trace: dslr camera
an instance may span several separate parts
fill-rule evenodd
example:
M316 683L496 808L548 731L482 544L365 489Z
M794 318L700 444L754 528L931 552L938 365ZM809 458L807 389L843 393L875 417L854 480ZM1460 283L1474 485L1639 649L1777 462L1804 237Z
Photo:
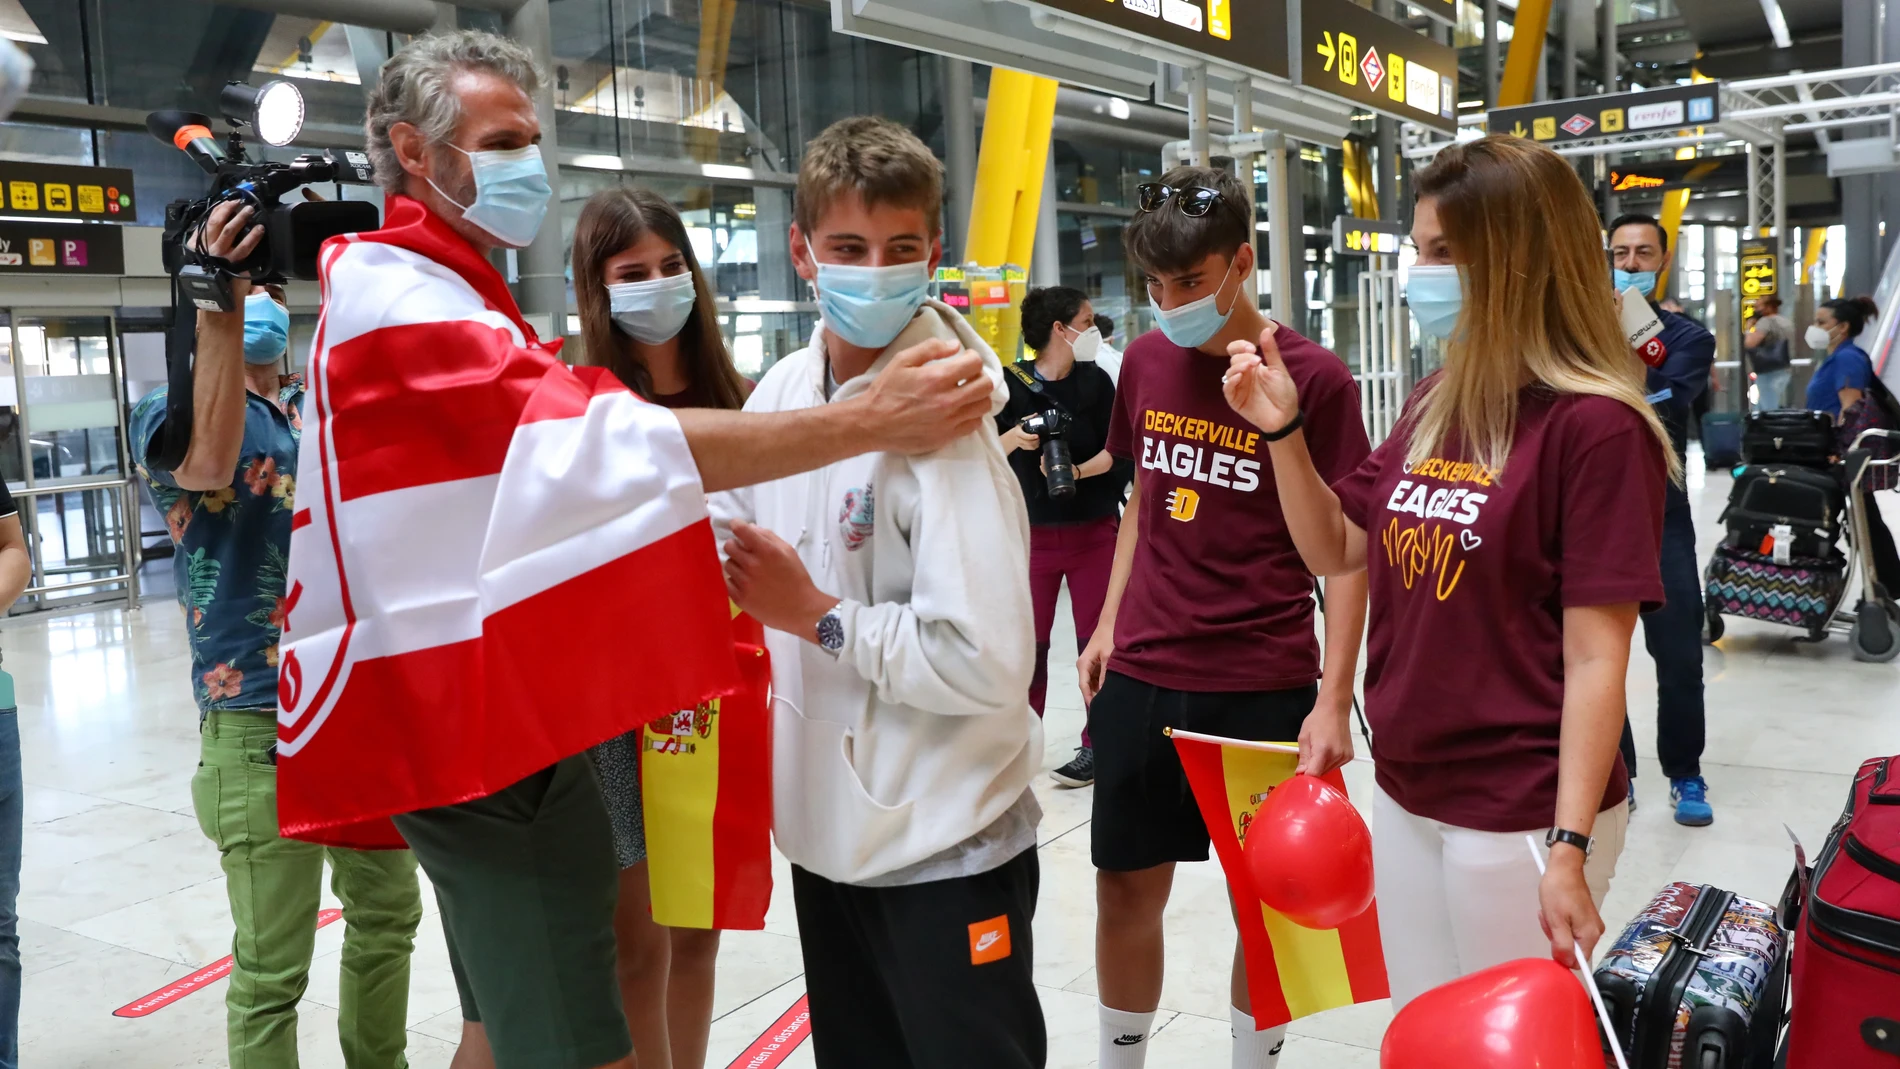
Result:
M1026 433L1034 435L1039 439L1048 493L1052 499L1063 500L1073 497L1076 492L1076 477L1071 447L1066 437L1072 426L1072 418L1059 408L1050 407L1040 412L1031 414L1022 420L1020 426Z
M292 83L277 79L258 89L234 80L220 93L220 106L232 128L224 145L211 133L211 119L199 113L170 110L149 113L146 126L155 138L181 149L212 177L205 196L175 201L167 206L162 245L165 266L188 301L204 311L233 311L230 276L243 274L258 283L317 278L318 248L331 236L377 228L380 219L374 204L360 201L301 201L285 205L282 196L304 185L323 182L370 183L374 179L368 156L360 151L302 154L290 162L249 162L239 128L249 127L259 139L277 147L291 143L301 131L305 112L301 95ZM230 200L252 208L254 224L265 228L265 238L243 262L227 262L189 247L213 209Z

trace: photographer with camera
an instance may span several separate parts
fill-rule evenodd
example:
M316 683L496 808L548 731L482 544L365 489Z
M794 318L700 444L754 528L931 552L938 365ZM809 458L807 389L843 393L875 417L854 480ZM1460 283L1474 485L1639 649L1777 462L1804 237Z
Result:
M1121 504L1134 468L1131 461L1114 459L1105 449L1115 398L1114 379L1094 362L1102 340L1090 300L1080 289L1051 287L1028 291L1021 306L1022 338L1037 358L1008 366L1009 402L996 418L1008 460L1022 487L1031 526L1030 583L1034 608L1036 660L1028 699L1039 716L1046 700L1048 652L1060 588L1067 578L1078 651L1087 646L1104 605L1115 549ZM1086 728L1073 759L1050 774L1059 783L1076 789L1093 783L1093 754Z
M227 1010L230 1065L244 1069L297 1066L296 1006L306 987L326 855L345 917L339 1032L346 1064L354 1069L403 1067L412 941L422 914L414 855L406 850L357 851L281 838L277 816L277 720L279 637L287 609L286 564L290 547L304 389L301 377L282 374L290 321L281 289L230 277L230 294L237 312L199 311L184 459L168 469L159 458L168 428L169 387L161 387L138 402L130 419L135 460L177 547L173 561L192 657L191 681L200 712L201 760L190 787L199 825L220 851L235 932ZM197 251L228 263L245 261L265 238L250 206L228 200L209 210Z

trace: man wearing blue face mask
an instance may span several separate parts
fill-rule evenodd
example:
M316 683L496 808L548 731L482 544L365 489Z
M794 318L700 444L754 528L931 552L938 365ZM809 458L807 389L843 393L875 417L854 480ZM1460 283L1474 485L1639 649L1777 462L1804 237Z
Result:
M260 1069L298 1065L297 1011L314 951L315 920L326 859L346 913L339 1037L348 1066L403 1067L410 954L422 911L414 856L407 851L330 849L277 834L276 708L279 680L279 643L287 602L285 562L290 547L304 387L301 376L284 374L290 322L283 289L232 279L233 295L242 301L242 313L200 312L193 373L191 441L177 469L160 469L154 444L166 431L168 386L142 397L130 416L130 437L138 469L174 540L175 583L186 617L192 687L200 711L201 760L190 787L200 825L219 849L235 931L226 1025L230 1065ZM263 234L232 201L215 208L205 228L207 250L235 261L249 254Z
M1248 188L1224 169L1181 167L1138 189L1138 214L1123 233L1127 253L1142 271L1159 328L1134 341L1125 352L1106 449L1136 467L1102 615L1077 665L1096 759L1091 853L1097 874L1098 1055L1102 1069L1141 1069L1164 981L1162 922L1176 863L1208 860L1210 837L1172 745L1159 731L1163 724L1228 737L1300 744L1300 771L1324 775L1352 757L1349 717L1366 603L1363 571L1327 581L1324 660L1315 634L1315 581L1295 550L1272 480L1265 439L1233 414L1222 393L1229 344L1274 331L1306 409L1283 433L1304 425L1321 473L1336 480L1355 470L1370 453L1355 380L1340 358L1262 314L1246 288L1256 266ZM1277 1061L1286 1027L1257 1028L1242 956L1237 948L1229 990L1235 1069L1270 1069Z
M1670 785L1676 821L1687 826L1709 825L1714 819L1699 761L1706 741L1702 652L1703 608L1690 503L1684 489L1672 482L1667 486L1661 564L1666 600L1664 607L1641 617L1646 645L1657 669L1657 756ZM1658 339L1667 351L1662 363L1647 370L1649 400L1667 429L1680 460L1685 455L1688 425L1695 400L1706 389L1715 352L1713 335L1691 319L1657 304L1657 279L1668 262L1668 236L1654 216L1625 213L1610 225L1613 285L1623 301L1630 287L1649 299L1664 327ZM1630 802L1635 807L1636 758L1633 733L1626 722L1621 746L1631 777Z
M926 457L875 453L774 483L714 496L713 515L725 541L728 585L737 604L767 626L775 696L774 833L791 871L819 1069L854 1067L1041 1069L1046 1051L1045 1028L1034 979L1032 929L1039 884L1036 832L1041 813L1029 784L1042 768L1042 726L1026 700L1034 662L1026 505L997 437L992 430L971 432ZM924 293L941 254L941 165L912 132L888 120L863 117L838 121L807 145L800 169L790 239L798 274L815 285L822 314L809 346L775 364L746 403L748 413L823 410L847 404L888 377L899 351L924 339L944 338L981 355L993 412L1009 398L998 360L958 313Z
M538 339L491 260L494 250L531 244L554 206L533 97L545 76L519 44L478 30L416 38L385 63L367 98L367 150L386 195L383 228L327 243L320 257L327 303L310 362L312 454L289 571L305 592L288 625L280 726L285 830L315 840L409 844L438 897L465 1023L459 1064L584 1069L633 1066L616 973L613 922L618 875L611 824L584 749L731 690L737 662L703 494L786 477L866 452L928 453L985 428L992 384L960 337L907 343L873 385L822 409L774 414L667 408L643 402L601 368L570 369L557 356L562 342ZM612 650L568 637L613 633ZM649 338L667 326L630 315ZM858 325L875 332L885 321L869 311Z

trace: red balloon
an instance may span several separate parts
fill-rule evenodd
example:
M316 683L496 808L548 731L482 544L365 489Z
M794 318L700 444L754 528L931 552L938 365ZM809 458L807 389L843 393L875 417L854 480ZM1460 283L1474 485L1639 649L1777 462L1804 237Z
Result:
M1380 1069L1603 1069L1606 1060L1593 1007L1578 978L1549 958L1525 958L1504 963L1451 981L1416 997L1397 1014L1382 1040Z
M1344 792L1317 777L1303 774L1291 777L1275 788L1257 813L1247 832L1244 852L1257 895L1268 906L1303 927L1333 930L1364 913L1374 900L1374 884L1370 832Z

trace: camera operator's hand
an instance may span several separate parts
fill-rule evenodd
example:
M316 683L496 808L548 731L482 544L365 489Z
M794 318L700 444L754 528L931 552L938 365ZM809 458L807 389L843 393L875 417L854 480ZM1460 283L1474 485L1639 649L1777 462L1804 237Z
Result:
M228 200L214 206L201 227L197 228L187 241L187 247L232 263L240 262L249 257L262 242L265 232L263 226L253 224L253 207ZM248 295L250 284L247 278L233 274L231 282L233 298L241 301ZM200 235L204 238L202 250L197 246Z
M1003 432L1000 436L1002 444L1006 454L1019 450L1034 450L1039 448L1040 440L1038 436L1029 433L1019 424Z

